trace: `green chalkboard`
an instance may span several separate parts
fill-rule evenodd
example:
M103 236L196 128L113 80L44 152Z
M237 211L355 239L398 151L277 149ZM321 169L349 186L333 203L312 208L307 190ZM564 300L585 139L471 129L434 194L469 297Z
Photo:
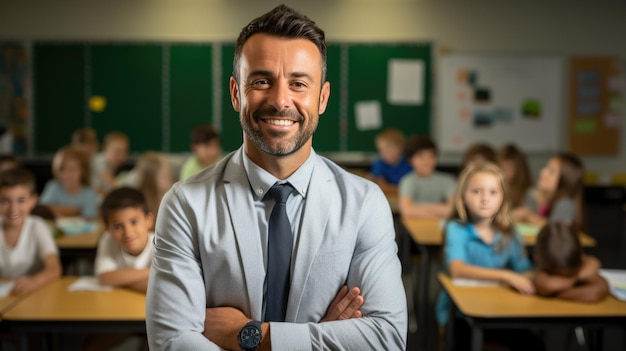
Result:
M71 133L76 129L88 125L93 127L101 138L110 131L117 130L126 133L131 140L131 151L136 153L151 150L182 152L189 151L189 133L196 124L220 122L223 148L226 153L237 148L242 144L242 133L238 113L233 110L230 98L229 79L232 73L234 43L43 43L34 44L34 147L36 154L50 154L69 142ZM331 93L326 112L322 115L312 144L317 152L356 151L374 151L374 136L381 128L397 127L409 135L415 133L430 133L431 117L432 71L431 48L429 44L366 44L328 43L327 79L331 84ZM387 102L388 62L392 59L420 59L424 66L424 102L419 105L395 105ZM359 130L356 125L354 104L358 102L374 100L380 101L383 119L382 127L376 130ZM95 95L106 97L107 105L102 112L89 111L87 98ZM220 116L213 116L215 95L220 96ZM213 91L216 77L221 91ZM215 47L219 47L220 55L216 55ZM217 65L212 62L219 56Z
M340 150L341 134L340 121L340 101L341 95L340 91L341 83L341 46L338 44L328 44L327 49L327 71L326 80L330 82L331 92L327 107L325 113L320 116L318 127L313 139L313 146L316 152L330 152Z
M233 70L232 65L235 46L231 43L226 43L221 46L221 75L222 99L221 134L222 145L224 152L232 151L240 147L243 141L242 136L242 131L239 119L239 114L233 109L230 97L230 85L229 81Z
M432 77L431 46L427 44L409 44L354 44L349 46L348 53L348 107L349 115L348 124L347 143L349 151L375 151L374 138L381 129L393 127L402 130L407 136L417 133L430 134ZM390 59L415 59L423 61L424 67L424 102L420 105L397 105L391 104L387 101L388 75L388 64ZM357 128L355 113L355 103L362 101L371 101L373 100L380 101L383 123L380 129L363 131Z
M106 110L92 113L92 124L101 137L112 131L121 131L129 136L131 151L162 150L163 125L162 120L162 62L163 52L162 45L152 44L141 45L133 44L117 44L111 45L104 44L91 46L91 89L92 95L105 97L107 101Z
M34 46L34 74L36 78L34 82L34 137L33 144L36 154L53 154L61 147L70 143L72 131L84 126L85 119L84 58L84 44L39 44Z
M190 132L197 124L212 124L212 96L213 92L212 85L212 63L213 57L211 44L176 44L170 46L169 57L169 73L170 113L169 118L170 152L188 152L190 148Z

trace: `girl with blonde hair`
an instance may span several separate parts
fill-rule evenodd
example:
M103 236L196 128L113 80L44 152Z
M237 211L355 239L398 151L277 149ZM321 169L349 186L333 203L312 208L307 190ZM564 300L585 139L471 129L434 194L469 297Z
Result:
M504 177L502 171L496 164L489 162L481 162L467 166L461 173L454 198L452 215L445 229L444 260L444 269L448 271L452 278L464 278L497 281L506 284L525 295L531 295L536 293L532 280L520 273L531 269L531 264L527 256L521 239L513 225ZM544 349L539 340L529 330L500 330L493 334L485 333L485 339L503 343L512 350L539 350ZM450 303L448 295L442 291L437 302L437 319L440 325L447 325ZM467 338L469 338L469 326L467 329ZM463 330L462 326L455 331ZM460 321L454 325L459 326Z

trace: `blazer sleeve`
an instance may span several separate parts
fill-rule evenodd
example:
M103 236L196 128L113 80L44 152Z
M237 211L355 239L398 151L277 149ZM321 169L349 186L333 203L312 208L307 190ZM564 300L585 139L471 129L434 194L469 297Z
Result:
M401 277L401 267L397 254L393 222L388 202L380 189L370 183L365 186L368 190L363 202L357 206L362 210L354 213L358 217L356 243L347 280L348 286L360 288L365 301L361 309L363 317L356 319L319 323L271 323L270 330L273 351L288 350L405 350L407 333L407 317L406 296Z
M203 334L206 309L205 292L205 286L198 252L197 231L193 224L194 215L175 185L166 195L161 204L157 221L154 245L154 252L147 293L146 324L150 350L222 350L218 346L208 340Z

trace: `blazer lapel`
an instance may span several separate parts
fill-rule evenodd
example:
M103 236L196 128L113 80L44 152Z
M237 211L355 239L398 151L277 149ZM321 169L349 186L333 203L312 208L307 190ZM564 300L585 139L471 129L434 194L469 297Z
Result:
M233 156L226 167L224 174L226 201L238 248L232 252L238 255L243 268L243 277L247 291L251 319L262 319L263 288L265 276L261 242L256 221L250 219L256 217L250 186L242 162L242 149L239 149Z
M324 237L325 230L331 206L328 205L336 194L330 194L322 190L328 189L328 183L334 180L335 176L321 159L317 155L314 167L314 174L311 178L302 215L302 221L298 238L298 242L292 258L292 274L290 291L286 317L287 321L295 321L297 316L309 273L313 262Z

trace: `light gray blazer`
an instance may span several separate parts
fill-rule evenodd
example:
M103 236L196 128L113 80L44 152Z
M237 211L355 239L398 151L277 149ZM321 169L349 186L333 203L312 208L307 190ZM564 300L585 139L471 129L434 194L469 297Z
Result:
M315 155L315 164L303 211L299 239L295 244L291 270L291 286L285 322L272 322L270 328L272 350L404 350L406 345L407 317L406 299L401 276L391 212L384 194L374 183L346 172L326 158ZM203 336L205 307L232 306L253 319L261 320L265 271L259 231L256 224L252 193L242 162L243 149L239 149L226 157L218 164L183 182L175 184L165 197L160 208L156 227L155 248L147 295L147 330L150 350L217 350L221 349ZM318 323L343 284L360 287L364 298L363 318L323 323Z

